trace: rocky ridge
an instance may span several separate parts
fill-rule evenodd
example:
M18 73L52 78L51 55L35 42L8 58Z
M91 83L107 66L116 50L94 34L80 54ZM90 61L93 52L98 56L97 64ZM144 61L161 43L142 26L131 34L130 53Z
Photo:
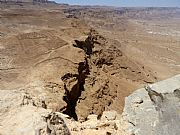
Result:
M152 74L147 71L143 72L139 71L138 70L136 74L136 67L133 63L133 67L128 67L125 63L132 63L123 54L117 47L116 49L115 43L108 43L109 41L102 36L98 34L95 30L91 29L87 37L83 40L75 40L73 46L78 48L84 51L84 61L78 63L78 73L73 73L69 72L62 76L61 78L64 83L64 88L65 94L62 99L67 103L67 106L62 107L60 110L65 113L78 120L78 115L80 119L84 119L90 114L97 114L99 118L103 111L107 110L113 104L113 100L117 97L117 88L114 88L113 79L111 79L111 76L117 75L121 72L134 75L134 77L126 79L131 79L135 78L135 81L148 82L153 82L155 79ZM84 107L88 107L83 109L84 111L78 109ZM144 70L146 69L141 68ZM106 77L109 76L109 78ZM140 70L142 69L137 69Z

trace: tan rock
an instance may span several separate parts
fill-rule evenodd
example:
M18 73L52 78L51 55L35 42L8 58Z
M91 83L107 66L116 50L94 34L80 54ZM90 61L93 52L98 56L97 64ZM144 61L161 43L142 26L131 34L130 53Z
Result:
M117 112L115 111L104 111L101 118L102 121L107 120L115 120L117 116Z

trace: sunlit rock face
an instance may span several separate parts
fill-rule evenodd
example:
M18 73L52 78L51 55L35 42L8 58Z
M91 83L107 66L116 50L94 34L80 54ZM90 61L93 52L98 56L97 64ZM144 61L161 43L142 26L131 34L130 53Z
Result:
M180 111L179 113L180 105L179 103L180 99L180 75L171 78L151 85L151 88L153 92L148 92L143 88L136 91L128 97L127 96L124 110L123 115L125 120L128 121L129 125L127 129L126 128L127 131L136 135L145 135L143 134L150 135L168 135L170 134L175 135L179 134L180 130L179 128L180 122ZM158 95L152 93L159 93L164 98L159 98Z

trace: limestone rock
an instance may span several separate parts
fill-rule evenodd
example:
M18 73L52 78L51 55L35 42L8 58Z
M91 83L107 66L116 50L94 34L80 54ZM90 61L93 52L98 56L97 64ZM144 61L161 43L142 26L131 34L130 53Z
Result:
M46 117L47 121L47 131L49 134L50 135L71 135L69 130L66 124L61 116L58 115L58 113L51 113Z
M124 124L121 123L122 119L117 112L113 111L108 111L104 112L102 118L98 120L98 116L94 114L88 116L86 121L82 122L74 121L70 116L63 114L59 112L52 112L52 110L45 108L41 105L36 104L36 98L32 97L33 95L27 93L23 90L5 90L0 93L1 104L0 107L0 134L5 135L62 135L87 135L91 134L98 135L126 135L122 128Z
M46 127L46 123L43 119L43 116L48 114L49 112L50 114L50 110L48 110L41 108L37 108L33 106L25 106L23 107L22 107L9 111L7 115L3 117L3 118L0 124L1 124L0 130L0 134L7 135L47 135L45 134L37 134L43 131L45 131Z
M123 117L128 124L129 124L127 129L125 130L132 134L139 135L170 135L168 134L174 135L178 135L180 132L179 126L180 124L180 115L179 111L180 107L179 100L180 102L180 97L178 96L180 92L179 87L180 89L180 75L171 78L154 84L151 86L152 90L161 95L162 95L163 99L164 100L155 100L157 101L152 100L148 92L143 88L136 91L128 97L126 98L125 102L125 106L123 114ZM157 95L151 95L154 96L159 96Z
M101 120L115 120L117 115L117 112L115 111L104 111L102 115Z
M97 121L97 118L98 116L94 114L90 115L86 118L89 120L92 120Z

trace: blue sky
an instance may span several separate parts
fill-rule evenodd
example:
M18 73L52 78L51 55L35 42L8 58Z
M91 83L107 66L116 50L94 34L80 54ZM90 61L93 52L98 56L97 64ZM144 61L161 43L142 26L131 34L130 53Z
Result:
M121 7L124 6L128 6L132 7L136 6L151 7L149 6L160 7L180 7L180 0L54 0L58 3L66 3L76 5L102 5L113 6L117 6Z

